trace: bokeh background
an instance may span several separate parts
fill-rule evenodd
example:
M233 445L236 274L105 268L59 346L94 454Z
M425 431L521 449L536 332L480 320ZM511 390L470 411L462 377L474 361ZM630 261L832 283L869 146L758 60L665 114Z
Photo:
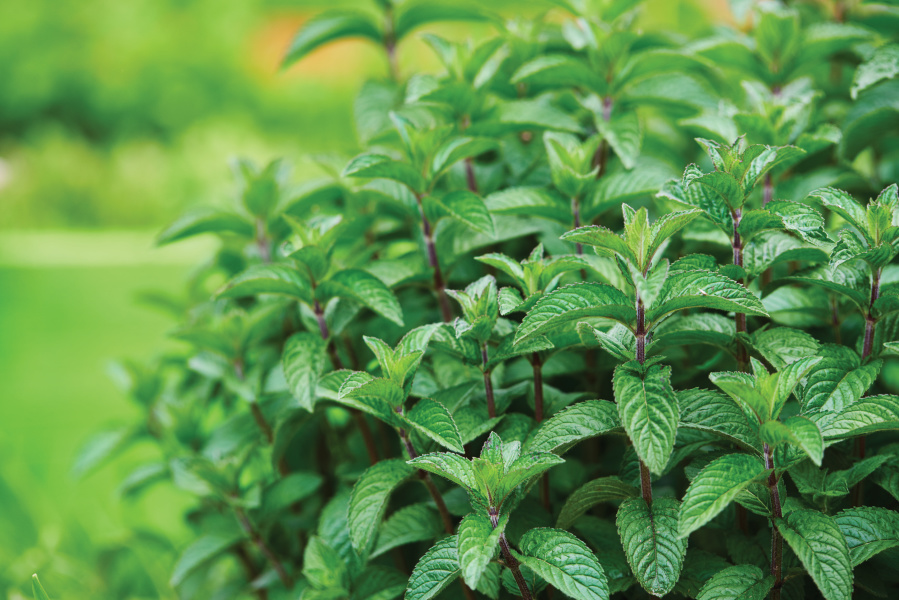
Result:
M82 471L74 460L88 436L137 415L115 386L114 358L148 358L174 343L165 337L171 323L151 299L176 294L191 268L210 251L209 242L199 241L154 250L153 236L187 207L230 203L233 185L228 160L243 155L262 163L283 155L293 164L296 181L323 175L314 156L324 153L352 155L356 147L351 116L354 95L365 78L387 72L381 53L361 41L342 42L324 48L290 69L280 70L279 61L299 25L324 8L368 9L369 1L203 0L3 0L0 4L0 599L30 598L30 574L37 570L53 598L175 598L167 583L173 562L190 537L182 519L186 501L177 491L159 485L138 503L119 498L118 483L150 450L133 447L100 470ZM725 0L649 0L643 14L643 25L695 33L731 17ZM437 68L424 44L415 38L400 47L402 70ZM487 0L496 10L523 15L546 9L538 0ZM430 28L452 38L478 37L480 27L462 24Z

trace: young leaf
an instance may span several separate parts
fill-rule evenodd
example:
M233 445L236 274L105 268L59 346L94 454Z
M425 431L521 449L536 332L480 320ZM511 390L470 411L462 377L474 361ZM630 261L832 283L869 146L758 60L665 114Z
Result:
M728 397L712 390L692 389L676 392L680 415L679 427L712 433L731 443L735 443L747 450L759 452L758 430L749 422L741 409Z
M300 407L311 412L316 398L316 389L318 381L326 366L326 342L317 334L305 332L300 332L291 336L285 343L282 359L282 368L290 390Z
M752 565L740 565L729 567L720 571L705 583L695 600L764 600L775 583L773 577L764 573L759 567Z
M679 416L679 410L676 398L670 384L671 368L658 365L650 366L643 376L626 366L616 368L613 381L613 386L620 419L640 458L652 472L661 475L673 450Z
M304 576L317 588L322 589L332 588L347 589L349 582L349 574L346 563L338 551L320 536L314 536L309 539L303 555L302 570Z
M652 595L662 597L672 590L680 575L687 549L687 539L677 535L678 515L678 501L668 498L655 498L650 508L641 496L625 500L619 508L616 520L623 547L632 571L643 588Z
M478 481L471 463L463 457L457 454L447 453L429 453L406 462L415 467L439 475L467 489L472 490L478 489Z
M346 167L343 173L344 177L371 178L378 178L396 181L408 187L413 193L420 194L425 190L425 181L415 168L409 164L395 160L387 156L376 154L363 154L354 158Z
M415 429L449 450L462 454L464 450L458 428L449 411L438 401L428 398L421 398L406 416Z
M773 447L781 443L789 443L801 449L820 468L824 450L824 444L822 435L817 425L806 417L789 417L783 422L773 420L765 422L759 430L760 437L763 442Z
M584 543L572 534L562 530L545 528L536 528L530 530L523 536L519 545L522 563L531 569L551 585L569 597L578 600L609 600L609 592L607 580L602 567L595 556Z
M636 311L631 302L622 292L611 286L599 283L581 283L568 285L543 296L525 317L516 333L515 344L535 335L552 333L579 320L592 317L604 317L614 319L628 325L636 318Z
M678 536L685 537L697 530L716 516L743 490L763 475L766 471L760 458L744 454L729 454L713 460L693 479L685 495L680 509L678 527Z
M453 535L439 541L418 561L407 583L405 600L429 600L436 597L454 580L460 575L461 571L457 549L458 545L457 536Z
M851 600L853 585L853 574L847 542L838 525L833 518L811 509L797 509L780 519L775 519L775 525L787 543L799 559L826 600Z
M383 460L368 468L359 478L353 488L348 513L348 523L351 543L354 549L361 554L368 550L385 512L390 495L394 489L413 474L414 470L399 459Z
M458 190L449 193L439 198L432 196L425 198L424 202L432 210L437 212L439 216L448 216L461 222L478 231L493 237L495 232L493 219L484 202L479 196L467 190Z
M402 309L395 295L380 279L365 271L358 269L347 269L337 273L319 286L318 291L323 297L341 297L356 301L364 305L398 325L403 326Z
M505 527L498 527L494 529L489 518L481 514L473 513L466 516L460 523L457 536L459 563L461 567L463 579L469 587L476 588L489 563L496 557L499 552L500 535Z

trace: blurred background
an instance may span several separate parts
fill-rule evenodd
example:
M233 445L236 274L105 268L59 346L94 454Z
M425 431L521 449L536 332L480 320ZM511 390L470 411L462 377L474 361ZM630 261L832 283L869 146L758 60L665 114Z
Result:
M170 321L144 301L150 292L176 293L192 265L202 261L210 247L201 241L154 250L154 234L189 206L230 203L232 188L228 159L243 155L262 163L281 155L293 163L295 181L321 174L311 155L336 152L351 156L357 147L350 117L354 95L365 78L387 75L381 54L362 41L341 42L318 51L288 70L279 70L280 60L298 26L325 7L369 8L368 1L199 0L3 0L0 9L0 599L30 598L30 574L38 570L52 598L174 598L167 584L173 561L190 537L181 515L186 501L174 490L158 486L138 503L120 499L116 487L150 449L134 447L100 470L81 469L73 459L90 434L136 415L108 375L110 360L121 357L148 358L166 347ZM729 17L726 0L650 0L643 11L644 24L695 33ZM413 38L399 48L401 69L437 68L423 43ZM491 9L518 15L540 12L548 5L537 0L490 0ZM431 28L451 38L478 37L481 28L469 24ZM126 581L108 581L122 571L131 573Z

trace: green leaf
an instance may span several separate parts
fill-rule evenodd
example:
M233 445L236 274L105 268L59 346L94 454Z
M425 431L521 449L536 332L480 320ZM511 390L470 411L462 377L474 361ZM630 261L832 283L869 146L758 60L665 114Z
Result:
M699 472L688 488L679 512L678 535L684 538L717 516L743 490L766 473L763 462L760 458L744 454L730 454L715 459Z
M491 213L499 215L521 215L555 220L564 223L570 223L571 213L570 202L560 195L541 188L531 187L511 187L491 193L485 199L485 203Z
M466 489L475 490L479 488L477 477L470 461L457 454L447 453L429 453L406 462L415 467L439 475Z
M809 193L809 197L816 198L820 200L824 206L844 219L851 225L855 227L866 239L869 244L873 242L868 233L865 209L848 193L835 188L828 187L826 188L820 188Z
M589 510L598 504L613 501L623 500L637 496L640 492L636 488L622 481L617 476L599 478L588 482L573 492L567 499L560 512L555 526L560 529L568 529L583 515Z
M561 411L542 424L535 434L524 446L524 452L555 452L561 455L578 442L613 431L621 427L618 415L618 410L614 403L602 400L591 400L578 403Z
M441 536L444 532L440 517L430 504L420 503L407 506L398 510L385 520L380 527L375 548L368 557L372 559L383 554L392 549L406 544L423 541L433 540Z
M205 233L214 233L219 234L230 233L249 238L256 234L252 223L236 214L213 209L202 209L190 212L180 217L157 236L156 244L160 246Z
M353 487L348 514L348 522L351 542L354 549L361 554L369 549L376 531L382 520L391 492L413 474L414 470L401 459L388 459L379 462L365 470Z
M824 424L819 423L825 439L853 437L883 431L893 431L899 429L899 396L891 395L879 395L863 398L835 415Z
M652 224L651 233L651 240L646 260L651 261L662 244L668 239L702 214L702 211L695 209L684 211L672 212L662 216Z
M467 190L458 190L449 193L439 199L435 197L427 197L424 201L430 210L434 211L440 216L448 216L461 222L476 230L491 236L495 233L493 219L484 202L479 196Z
M262 294L272 294L285 295L299 300L306 303L311 304L313 299L311 285L307 278L296 269L286 265L272 264L259 264L250 267L230 280L219 293L219 297L228 298L237 298Z
M649 594L662 597L673 589L679 578L682 569L687 548L687 537L678 537L678 501L668 498L655 498L650 508L642 497L634 497L624 501L618 509L616 521L623 547L632 571L640 584Z
M840 411L857 402L873 384L881 368L882 361L872 361L859 367L859 357L853 351L841 346L827 346L822 351L823 359L810 370L799 395L805 412L811 413L822 411Z
M846 540L852 565L855 567L881 552L899 546L899 513L880 507L856 507L845 509L833 517Z
M316 397L316 391L319 378L325 370L327 358L326 353L326 342L317 334L306 332L300 332L291 336L285 343L282 358L282 368L290 390L300 407L312 412Z
M496 140L488 138L461 136L452 138L436 151L431 166L431 171L435 177L439 175L458 161L468 158L476 157L497 148L499 144Z
M240 541L242 537L238 532L217 532L203 535L195 540L182 552L175 565L169 582L171 586L176 587L183 583L187 577L200 567L215 558Z
M807 418L797 416L788 418L782 423L778 421L768 421L761 426L759 433L762 441L773 447L781 443L789 443L799 448L808 455L815 464L820 467L823 458L824 444L821 432L816 424Z
M765 600L774 584L773 577L764 573L759 567L752 565L740 565L729 567L720 571L705 583L695 600Z
M610 318L629 325L636 317L636 311L631 302L624 293L609 285L598 283L577 283L563 287L543 296L527 314L515 335L515 344L535 335L551 333L580 320L593 317L601 317Z
M856 100L861 92L884 80L895 78L899 73L899 45L892 44L879 47L870 57L857 68L854 76L851 91L851 97Z
M409 579L406 590L405 600L429 600L436 597L441 592L455 579L460 575L461 571L457 548L457 536L453 535L440 540L425 553L416 565Z
M776 527L811 577L826 600L851 600L853 585L853 574L847 542L836 521L831 517L811 509L797 509L780 519L774 519Z
M421 398L406 416L416 430L448 449L461 454L465 452L457 425L444 405L437 401L429 398Z
M661 475L673 450L679 416L678 403L670 384L671 368L659 365L650 366L643 376L623 365L616 368L613 380L615 398L618 405L619 418L639 457L654 474Z
M32 589L35 600L50 600L49 596L44 589L39 580L37 574L32 574Z
M576 600L609 600L609 592L607 580L602 567L595 556L584 543L572 534L562 530L546 528L534 528L525 533L520 542L521 562L561 592Z
M498 504L520 485L538 476L554 466L561 464L564 460L555 454L547 452L538 453L531 451L518 458L508 466L506 472L501 479L501 484L497 486L495 495L499 500Z
M585 87L601 94L606 90L607 85L604 79L582 60L572 56L560 54L551 54L537 57L521 66L512 76L510 83L547 88L566 87Z
M469 2L457 2L430 0L409 0L400 4L397 12L395 30L397 38L401 39L417 28L430 23L449 21L476 22L490 20L490 14L484 10L484 5L473 4Z
M744 194L739 182L731 175L722 171L715 171L695 178L690 184L692 186L700 185L704 187L706 192L717 198L718 202L722 202L733 210L743 207Z
M360 269L346 269L336 273L320 285L317 291L324 297L340 297L356 301L400 326L403 325L402 309L395 295L382 281L373 275Z
M457 549L463 579L470 588L476 588L491 561L495 559L499 552L500 536L504 528L504 523L494 529L489 518L481 514L473 513L466 516L459 525L457 539L458 544Z
M640 261L622 237L606 228L594 225L589 225L572 230L562 235L561 239L574 243L578 243L593 246L597 254L601 256L612 256L616 254L636 265Z
M395 569L375 565L369 566L356 577L353 586L353 592L349 599L353 600L392 600L402 595L405 590L407 579L406 574Z
M312 536L308 541L303 555L302 572L306 579L310 581L314 587L321 589L333 588L346 589L349 583L349 575L346 562L338 551L320 536Z
M302 27L292 41L283 61L283 66L287 66L299 60L317 48L332 41L342 38L351 37L363 37L380 44L382 38L382 33L370 17L361 12L338 12L326 12L311 19Z
M78 451L73 462L71 471L74 476L79 478L94 470L109 459L117 454L137 438L130 427L120 427L118 428L99 432L92 435Z
M745 313L749 315L767 316L767 312L758 298L740 284L720 274L702 270L672 271L666 281L655 304L646 314L646 320L653 323L664 316L673 312L689 308L707 308Z
M384 155L367 153L360 155L351 160L343 172L343 176L359 178L386 179L396 181L406 186L415 193L422 193L426 186L423 178L419 172L410 164L398 161Z
M757 428L752 426L739 406L728 397L712 390L692 389L676 392L680 415L679 427L712 433L726 441L737 444L747 450L758 452L759 446Z
M600 117L596 119L598 129L621 162L625 169L634 169L639 154L642 142L642 131L637 112L621 112L613 114L610 120L606 121Z

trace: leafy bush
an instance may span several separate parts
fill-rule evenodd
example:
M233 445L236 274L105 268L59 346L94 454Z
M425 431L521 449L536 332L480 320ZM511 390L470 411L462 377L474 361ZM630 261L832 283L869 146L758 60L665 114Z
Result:
M171 300L183 348L146 365L128 364L129 396L145 411L140 421L124 426L116 443L87 448L94 462L139 438L156 441L160 458L136 470L122 485L126 496L166 481L197 496L188 518L197 534L173 569L171 583L183 598L235 597L329 599L568 597L579 599L687 597L700 599L889 597L899 580L899 463L899 399L895 377L899 304L899 194L887 178L896 168L894 142L881 134L895 124L895 102L884 102L899 70L884 21L899 17L892 4L760 5L748 16L748 33L726 28L702 39L684 40L674 32L641 34L634 22L637 1L560 1L547 21L499 21L479 8L439 2L379 3L381 14L326 13L300 31L287 58L294 60L337 37L364 36L382 46L388 58L416 26L442 19L492 19L496 36L462 44L426 34L444 70L405 78L395 62L391 80L366 83L355 105L355 125L367 151L334 168L335 177L295 187L282 163L236 165L240 191L234 209L188 213L159 235L162 245L210 232L222 238L220 250L197 269L184 297Z

